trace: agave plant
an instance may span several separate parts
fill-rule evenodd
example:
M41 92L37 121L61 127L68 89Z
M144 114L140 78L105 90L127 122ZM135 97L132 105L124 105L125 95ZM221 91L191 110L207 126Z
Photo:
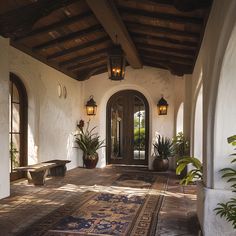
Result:
M173 156L173 145L172 140L166 137L162 137L159 135L158 134L157 141L153 144L154 148L154 153L157 158L164 159L169 159L167 158Z
M84 152L85 156L86 157L90 157L96 154L98 149L99 149L105 146L104 144L104 140L100 141L100 136L96 133L93 131L97 128L95 127L94 127L90 130L89 131L90 119L87 123L87 126L85 130L84 129L84 121L82 120L81 119L79 123L77 126L79 130L79 134L76 135L76 139L75 140L77 143L80 149Z
M228 202L224 203L217 203L218 207L216 208L215 209L217 215L220 215L220 217L224 217L227 221L232 223L234 229L236 229L236 198L231 198ZM236 192L236 168L225 168L220 171L221 172L223 173L222 178L226 178L228 183L231 183L231 186L232 192ZM228 143L232 145L232 146L236 146L236 135L235 135L228 138ZM231 162L231 164L234 164L236 162L236 158L234 158ZM234 153L229 156L236 156L236 153Z

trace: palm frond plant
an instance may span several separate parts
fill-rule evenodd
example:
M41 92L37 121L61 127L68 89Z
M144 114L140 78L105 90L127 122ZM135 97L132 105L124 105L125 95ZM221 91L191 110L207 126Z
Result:
M228 222L232 223L233 228L236 229L236 198L231 198L228 202L224 203L220 203L216 204L219 206L216 208L215 207L216 214L220 216L220 217L224 217ZM236 194L236 168L231 167L227 168L224 168L219 171L223 173L222 178L226 178L228 183L232 184L231 185L232 192L235 192ZM233 145L231 146L236 146L236 135L233 135L227 139L229 144ZM231 162L232 165L236 163L236 158L234 158ZM236 153L234 153L229 156L236 156Z
M90 119L87 123L87 126L84 130L84 121L82 120L81 119L79 123L77 126L78 130L79 128L79 132L80 133L76 134L76 138L75 140L77 143L79 147L83 152L83 159L84 163L87 168L93 168L96 166L98 159L98 157L97 150L105 146L104 143L105 142L104 140L100 141L100 136L95 132L96 127L94 127L91 129L89 129L90 121ZM92 161L92 167L87 166L90 165Z
M159 171L166 171L169 167L169 162L168 158L173 156L173 144L171 140L169 138L158 135L156 142L153 144L154 148L154 152L155 158L153 164L153 166L154 170Z

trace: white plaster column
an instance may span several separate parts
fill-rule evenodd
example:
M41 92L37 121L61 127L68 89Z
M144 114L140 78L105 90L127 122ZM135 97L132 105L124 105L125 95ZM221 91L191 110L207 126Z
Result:
M183 127L183 132L186 138L190 139L191 127L191 120L192 102L192 76L188 75L185 75L184 80L185 78L185 88L184 105L184 119L183 117L184 122Z
M4 38L0 37L0 46L1 50L0 57L0 148L1 152L0 165L0 199L6 197L10 195L10 188L9 165L9 40Z

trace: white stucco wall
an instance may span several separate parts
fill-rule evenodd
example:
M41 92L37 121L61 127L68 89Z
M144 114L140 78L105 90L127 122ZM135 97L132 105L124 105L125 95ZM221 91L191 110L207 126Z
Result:
M174 134L174 127L175 119L174 121L175 101L176 99L180 100L175 93L175 79L181 80L181 78L176 78L167 71L145 66L141 69L133 69L130 67L126 67L126 72L125 79L120 82L109 80L107 73L102 74L95 76L84 82L84 103L85 105L90 95L93 95L98 107L97 115L91 119L91 126L98 126L98 131L102 139L106 139L106 106L109 99L113 94L121 90L130 89L136 90L142 93L146 98L149 104L150 112L150 123L149 166L150 170L152 167L152 160L151 156L152 152L152 141L156 132L166 136L172 138ZM159 116L157 110L157 103L161 97L162 94L169 104L168 115L164 116ZM98 167L104 167L106 162L105 148L99 152L100 157Z
M1 50L0 57L0 150L1 154L0 163L0 199L5 197L10 194L10 190L9 167L9 69L8 65L9 51L9 41L0 37L0 46Z
M12 47L10 49L10 57L9 59L10 71L17 75L23 82L26 88L28 96L28 163L30 164L55 159L67 159L72 161L67 166L69 169L78 166L81 159L78 155L78 149L73 148L73 137L72 133L75 129L77 121L81 118L82 90L81 83L36 60L22 52ZM67 96L66 98L58 96L58 84L61 84L62 88L65 86L67 91Z
M195 67L192 78L192 91L193 95L192 106L193 111L197 102L197 95L199 90L199 86L202 77L203 89L203 157L204 177L203 184L198 187L198 215L204 235L208 236L219 235L235 235L236 233L231 224L228 224L225 219L217 216L213 210L216 206L218 202L225 202L232 196L231 191L226 190L228 186L220 177L219 170L229 164L229 159L225 157L230 153L229 146L226 141L226 137L230 135L231 128L231 134L236 132L235 127L232 123L235 118L235 107L231 101L226 105L227 113L224 113L224 104L218 99L224 97L223 102L236 98L231 91L235 91L235 82L231 83L228 77L224 82L220 80L222 72L225 77L236 75L231 68L235 68L235 57L226 62L225 72L231 70L225 74L222 71L222 64L225 57L226 49L236 21L235 13L236 11L236 1L231 0L222 2L221 0L214 0L212 8L206 28L202 44ZM191 116L192 133L190 136L194 138L194 123L195 117ZM232 56L233 50L231 46L227 54ZM232 90L228 90L230 86Z

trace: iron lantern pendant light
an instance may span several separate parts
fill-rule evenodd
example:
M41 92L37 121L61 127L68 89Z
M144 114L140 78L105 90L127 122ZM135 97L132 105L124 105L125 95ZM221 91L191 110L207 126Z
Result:
M125 71L125 66L126 62L125 60L125 56L120 45L114 45L108 54L108 71L109 79L117 81L123 80L124 79Z

